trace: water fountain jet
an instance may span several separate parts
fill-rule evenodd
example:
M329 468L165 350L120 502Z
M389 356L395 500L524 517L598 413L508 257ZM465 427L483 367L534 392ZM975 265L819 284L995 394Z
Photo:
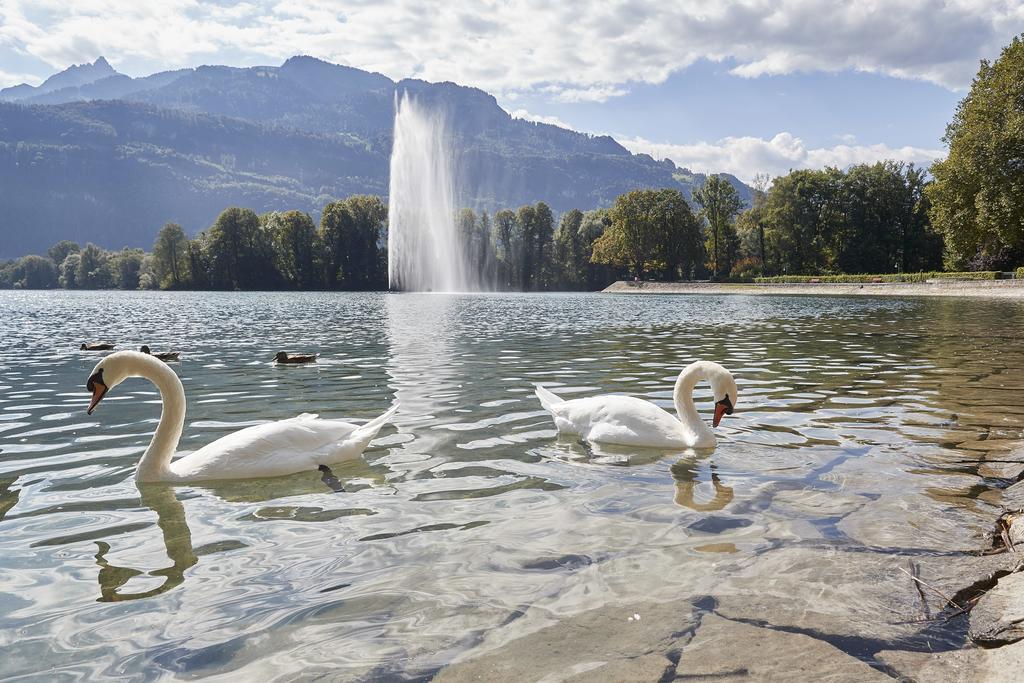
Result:
M479 284L474 278L456 229L452 137L443 111L429 109L406 93L396 94L393 145L390 166L388 264L389 288L393 290L458 292L479 290Z

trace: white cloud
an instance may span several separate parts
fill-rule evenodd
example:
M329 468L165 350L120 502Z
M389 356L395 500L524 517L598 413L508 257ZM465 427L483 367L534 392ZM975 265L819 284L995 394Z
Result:
M540 90L550 94L555 101L568 103L587 102L603 102L611 98L628 94L627 88L609 84L596 84L585 87L546 86Z
M518 109L509 113L513 118L548 124L571 130L573 130L572 126L555 116L539 115L531 113L525 109Z
M19 73L11 73L0 69L0 89L25 83L32 85L38 85L43 79L33 74Z
M831 147L808 148L801 139L787 132L780 132L770 139L754 137L728 137L713 143L681 144L659 143L640 138L615 137L623 146L636 153L645 153L659 159L668 158L678 165L699 172L728 172L749 183L757 173L767 173L772 177L787 174L790 170L831 166L843 168L853 164L870 163L887 159L914 163L920 166L926 166L936 159L945 156L945 150L910 147L891 147L885 144L863 145L842 144Z
M539 91L561 101L599 101L625 93L631 83L657 83L699 59L731 60L733 74L745 78L807 70L827 71L858 70L933 82L949 88L965 88L976 71L979 58L992 58L1024 25L1024 4L1017 0L728 0L715 3L636 0L542 2L538 0L483 0L470 4L415 0L366 1L312 0L252 0L227 7L194 0L5 0L0 3L0 47L43 60L55 68L92 60L102 52L116 66L126 63L164 68L190 66L205 62L266 63L301 53L382 72L396 79L412 75L429 80L448 80L484 88L496 94Z

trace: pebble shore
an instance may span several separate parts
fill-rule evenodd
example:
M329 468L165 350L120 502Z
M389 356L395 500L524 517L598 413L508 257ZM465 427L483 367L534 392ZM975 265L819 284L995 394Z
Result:
M909 283L862 283L840 284L825 283L805 284L746 284L716 283L697 281L671 282L637 281L618 281L607 287L603 292L621 294L704 294L773 295L909 296L946 296L1024 299L1024 279L1003 280L938 280L931 282Z

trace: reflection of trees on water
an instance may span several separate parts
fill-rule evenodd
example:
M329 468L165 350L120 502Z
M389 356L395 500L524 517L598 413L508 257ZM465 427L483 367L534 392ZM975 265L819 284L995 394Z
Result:
M17 504L20 494L20 489L16 489L12 491L10 487L15 483L16 478L0 480L0 520L3 520L7 512Z
M674 501L677 505L701 512L721 511L734 500L734 491L732 487L722 484L716 471L717 467L714 463L710 463L710 469L711 483L715 491L714 496L708 502L699 502L695 500L696 487L701 483L698 476L698 464L699 458L685 458L672 465L671 470L675 483L675 492Z
M196 564L199 560L193 550L190 530L188 526L183 505L175 496L173 487L165 484L141 484L140 489L142 503L156 513L167 554L173 564L169 567L148 572L149 576L163 576L165 581L159 586L146 591L131 593L119 591L133 577L143 574L140 570L108 564L105 558L111 547L107 542L97 541L96 563L100 568L98 578L101 593L100 602L116 602L150 597L164 593L182 584L185 578L185 571Z

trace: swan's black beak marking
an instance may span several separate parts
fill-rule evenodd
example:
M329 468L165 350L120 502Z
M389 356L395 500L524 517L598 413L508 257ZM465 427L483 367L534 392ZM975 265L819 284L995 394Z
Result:
M731 415L735 409L727 393L724 398L715 403L715 409L713 421L713 426L718 427L722 419L723 415Z
M93 411L104 397L108 390L107 386L103 380L103 370L101 368L88 379L86 387L92 394L92 398L89 406L86 414L91 415Z

